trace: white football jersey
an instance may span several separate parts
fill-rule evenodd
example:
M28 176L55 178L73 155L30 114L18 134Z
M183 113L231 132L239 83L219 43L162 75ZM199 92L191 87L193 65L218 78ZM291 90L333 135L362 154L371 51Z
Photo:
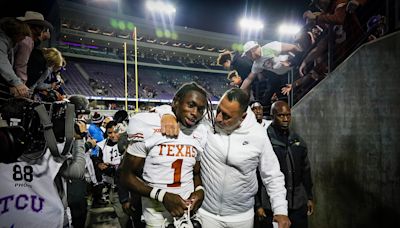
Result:
M103 156L102 157L103 162L106 163L116 166L120 165L121 161L121 156L118 149L118 143L117 143L113 146L111 146L107 145L107 140L109 139L105 139L97 144L98 146L102 151Z
M9 164L0 163L0 178L2 181L0 189L0 227L63 227L64 208L61 200L54 183L54 179L65 159L54 158L48 149L43 156L37 159L28 162L22 161Z
M130 118L128 127L127 131L128 137L128 141L133 142L143 141L144 139L149 137L154 133L157 131L161 132L160 125L160 117L158 113L137 113L139 114L135 114L132 118Z
M127 134L136 135L136 140L140 141L138 136L142 136L142 142L132 144L128 147L127 152L134 156L146 158L143 170L143 178L150 186L164 189L172 193L178 194L183 198L188 198L190 193L194 191L193 176L193 169L196 162L200 160L200 154L203 150L206 141L207 129L204 125L200 124L193 128L186 128L182 127L180 132L178 138L172 138L166 137L161 135L160 119L159 115L154 113L146 113L139 116L136 115L129 121L130 127Z
M118 146L118 142L113 146L111 146L107 145L107 140L109 139L105 139L97 144L102 151L102 158L103 162L111 165L116 167L114 168L116 168L120 165L122 157L119 152ZM110 184L115 185L114 178L115 177L111 177L103 174L102 177L103 181Z

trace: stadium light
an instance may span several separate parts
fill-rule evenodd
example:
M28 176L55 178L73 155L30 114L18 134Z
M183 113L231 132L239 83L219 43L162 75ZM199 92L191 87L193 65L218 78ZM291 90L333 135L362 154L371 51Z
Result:
M302 28L298 25L292 24L281 24L278 28L278 33L282 35L294 35L298 33L301 29Z
M173 14L176 12L176 8L171 4L163 1L156 1L150 0L146 2L146 7L149 11L153 12L157 12L162 13L169 15Z
M242 29L253 30L259 30L263 29L264 26L262 22L258 20L246 18L242 18L239 22L239 24Z

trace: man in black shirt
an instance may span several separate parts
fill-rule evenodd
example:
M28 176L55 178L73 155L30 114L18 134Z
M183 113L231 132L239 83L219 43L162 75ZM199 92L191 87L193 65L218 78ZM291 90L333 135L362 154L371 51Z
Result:
M287 103L283 101L277 101L271 105L271 114L273 118L271 125L267 128L267 132L276 155L279 161L281 170L285 177L285 185L287 190L288 210L289 218L292 224L290 228L308 228L308 221L307 217L312 214L314 209L312 189L312 183L310 166L307 154L307 147L303 140L295 133L288 128L291 120L291 110ZM256 198L256 215L263 223L263 227L272 227L272 213L269 202L269 198L266 192L265 188L260 188Z
M253 62L250 58L246 56L242 56L241 53L235 52L237 53L233 53L229 51L227 51L220 54L217 60L217 64L221 65L225 69L229 71L234 70L238 71L237 72L239 76L240 75L243 81L247 76L248 76L251 71L252 66Z

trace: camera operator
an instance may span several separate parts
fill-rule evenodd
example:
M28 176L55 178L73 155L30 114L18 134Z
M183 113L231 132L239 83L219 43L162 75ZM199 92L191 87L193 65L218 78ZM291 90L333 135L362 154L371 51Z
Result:
M86 111L82 114L78 114L77 119L77 124L75 124L75 130L76 134L81 135L76 137L86 138L84 146L85 167L85 179L71 179L67 182L68 204L71 212L72 222L72 226L76 228L85 226L87 211L87 202L86 198L87 192L87 183L96 182L94 171L94 167L92 161L90 157L90 150L97 146L96 140L89 137L87 133L87 118L90 111ZM74 96L69 98L70 102L75 104L77 110L77 104L85 104L86 98L78 96ZM83 110L87 110L88 106L84 105Z
M75 161L70 160L71 162L65 170L63 170L62 177L68 180L67 183L67 191L63 201L66 212L64 219L64 227L68 227L68 223L74 227L84 227L86 219L87 207L87 203L85 198L86 194L86 187L85 174L89 165L93 166L91 159L86 156L88 151L96 146L96 141L88 137L86 117L90 113L88 100L84 96L78 95L74 95L69 98L70 103L75 105L76 118L74 127L75 135L75 143L73 147L72 150L72 157ZM76 143L78 147L76 152L75 149L75 145ZM70 217L66 214L70 212L71 213ZM71 222L68 218L71 218Z
M21 124L17 126L0 128L0 139L4 149L2 153L7 159L1 158L0 169L0 175L3 182L0 191L0 224L7 227L68 227L69 221L66 216L67 208L66 179L83 179L85 167L84 149L85 145L84 138L86 127L84 121L74 121L75 113L81 113L88 102L86 98L78 96L81 103L75 103L75 110L71 104L66 102L51 103L36 103L27 99L15 99L10 101L2 107L1 113L9 119L9 124L13 122ZM75 123L79 131L73 132ZM46 109L47 104L50 108Z

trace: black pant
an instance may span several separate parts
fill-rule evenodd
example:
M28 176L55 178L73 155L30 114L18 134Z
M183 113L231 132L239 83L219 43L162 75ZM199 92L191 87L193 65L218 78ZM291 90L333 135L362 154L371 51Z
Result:
M74 228L83 228L85 225L87 211L86 190L86 184L85 180L73 180L68 182L68 186L67 188L68 192L68 196L67 197L69 207L70 207L72 219L72 224Z

